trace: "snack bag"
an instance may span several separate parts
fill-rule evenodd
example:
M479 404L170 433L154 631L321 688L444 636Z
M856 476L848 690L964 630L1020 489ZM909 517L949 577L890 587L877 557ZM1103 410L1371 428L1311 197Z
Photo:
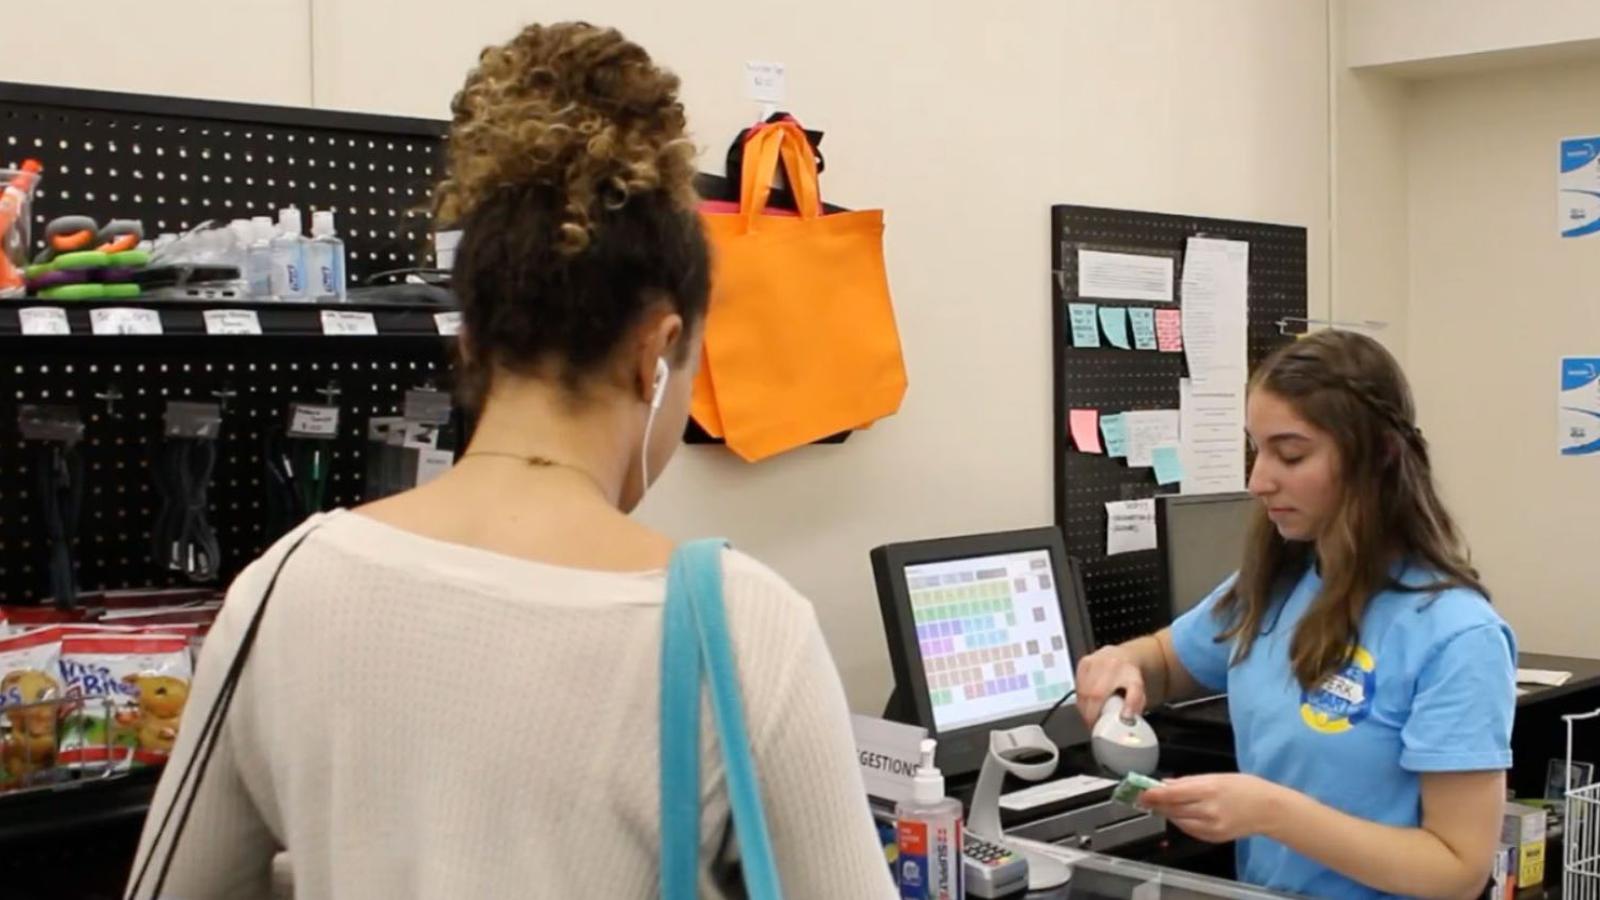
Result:
M22 786L37 780L56 765L58 706L32 704L62 699L63 692L58 665L61 635L52 628L0 639L0 729L0 787Z
M176 740L193 670L185 635L105 634L69 634L62 639L60 665L66 698L82 702L68 705L61 730L58 764L67 768L126 767L164 764Z

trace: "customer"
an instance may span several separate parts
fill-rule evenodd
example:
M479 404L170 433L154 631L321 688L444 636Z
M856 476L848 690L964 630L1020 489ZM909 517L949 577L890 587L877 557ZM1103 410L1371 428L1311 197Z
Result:
M274 854L287 848L298 898L652 897L658 892L658 672L666 566L675 544L628 517L675 451L683 431L708 297L708 252L695 211L693 160L676 78L616 31L580 24L529 27L503 46L487 48L454 101L447 175L436 196L439 219L463 227L454 276L465 318L460 340L465 400L481 413L472 442L454 469L429 485L358 510L321 515L284 540L236 580L201 661L186 726L158 792L140 853L143 860L243 632L288 546L305 539L282 570L164 890L185 898L263 896ZM867 809L842 689L810 604L770 570L736 551L724 554L726 600L755 761L782 881L791 897L893 897L888 870ZM702 894L712 896L731 824L710 714L703 718Z
M1264 361L1248 386L1247 433L1256 453L1248 488L1262 502L1239 572L1166 630L1088 655L1078 667L1079 703L1090 722L1113 692L1125 691L1130 711L1207 690L1227 691L1240 772L1178 779L1144 793L1141 802L1196 838L1238 844L1239 876L1248 882L1311 897L1477 897L1488 878L1498 843L1515 700L1515 637L1488 600L1436 488L1427 444L1417 426L1411 392L1395 359L1370 337L1326 330L1285 347Z

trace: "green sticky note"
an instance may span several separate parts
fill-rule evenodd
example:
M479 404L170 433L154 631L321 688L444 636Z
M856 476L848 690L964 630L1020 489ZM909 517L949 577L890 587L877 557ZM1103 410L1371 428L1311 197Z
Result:
M1097 348L1101 346L1099 325L1095 304L1082 304L1074 303L1068 305L1073 347L1082 348Z
M1158 484L1167 485L1179 483L1183 477L1183 470L1178 447L1169 445L1152 448L1152 461Z
M1154 310L1146 307L1129 308L1128 313L1132 327L1134 347L1139 350L1157 350L1157 340L1154 319Z
M1127 309L1123 307L1100 307L1099 312L1099 319L1101 327L1111 345L1121 349L1132 349L1128 334Z
M1101 415L1100 420L1100 427L1104 442L1104 448L1107 455L1113 458L1125 458L1127 454L1127 438L1126 425L1123 415L1119 413L1112 415Z

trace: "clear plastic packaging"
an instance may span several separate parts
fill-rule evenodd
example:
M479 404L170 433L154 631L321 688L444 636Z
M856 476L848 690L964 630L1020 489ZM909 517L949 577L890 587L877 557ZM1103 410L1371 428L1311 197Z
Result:
M20 296L26 293L24 272L28 264L28 255L31 244L32 198L40 179L38 163L29 160L19 169L0 169L0 242L0 296Z

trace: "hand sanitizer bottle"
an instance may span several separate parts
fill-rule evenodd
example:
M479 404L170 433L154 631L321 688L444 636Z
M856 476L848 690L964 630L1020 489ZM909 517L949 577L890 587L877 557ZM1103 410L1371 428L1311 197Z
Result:
M302 233L302 221L300 211L293 207L280 210L277 235L271 240L271 286L273 295L280 300L302 300L308 296L305 261L305 239Z
M246 250L245 271L245 278L248 284L251 297L258 300L270 299L272 295L271 273L272 263L270 242L276 232L268 216L256 216L251 219L251 238Z
M899 804L896 811L898 850L898 877L900 896L909 900L964 900L962 842L962 805L958 800L946 797L944 779L934 760L936 741L927 738L921 745L921 761L913 780L912 798Z
M347 300L347 289L345 273L345 250L343 242L335 235L333 210L322 210L313 212L312 225L312 238L307 247L307 265L310 277L310 292L317 300L340 302Z

